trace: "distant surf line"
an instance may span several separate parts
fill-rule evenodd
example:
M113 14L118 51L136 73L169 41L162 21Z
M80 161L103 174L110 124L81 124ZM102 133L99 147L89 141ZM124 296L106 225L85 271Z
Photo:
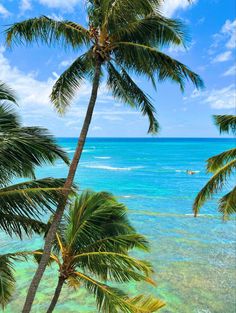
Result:
M104 165L81 165L86 168L97 169L113 171L131 171L136 169L140 169L144 168L143 166L139 166L123 167L116 167Z

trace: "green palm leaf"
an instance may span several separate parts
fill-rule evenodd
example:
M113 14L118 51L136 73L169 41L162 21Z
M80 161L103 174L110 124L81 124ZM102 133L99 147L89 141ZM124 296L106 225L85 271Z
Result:
M213 194L219 191L223 188L224 185L226 180L233 171L235 171L236 167L236 159L235 159L226 164L217 171L210 179L207 183L201 190L198 194L195 200L193 207L194 212L195 216L198 214L199 209L205 202L207 200L211 198Z
M155 133L159 130L159 126L155 116L156 111L149 98L135 83L124 69L123 67L120 74L112 64L113 63L109 63L108 68L108 74L109 74L107 83L109 87L112 91L113 96L118 99L128 104L132 107L139 109L143 115L147 115L149 119L149 126L148 133Z
M59 78L54 85L52 91L51 96L51 100L55 107L57 111L61 114L63 114L69 105L76 91L80 86L86 76L91 75L91 71L93 67L90 56L91 55L90 51L75 60L72 64Z
M10 88L4 83L0 81L0 100L3 101L1 100L6 100L11 102L16 103L16 96L13 90Z
M25 182L0 189L0 228L10 235L15 234L22 238L22 230L26 231L26 233L30 234L32 230L39 232L44 228L44 224L36 219L42 217L43 212L49 211L53 212L54 207L56 206L63 190L64 180L60 179L48 178L44 179Z
M133 21L126 20L120 28L118 27L111 36L112 36L113 41L120 42L132 42L146 45L150 46L154 46L158 47L167 46L171 44L184 46L187 39L186 32L184 27L181 21L166 18L158 13L153 13L148 15L141 19L136 19Z
M34 233L41 234L45 232L46 230L47 225L41 221L30 218L24 216L13 214L8 214L1 212L0 223L0 228L4 231L9 235L11 236L16 235L21 239L23 238L23 234L30 236Z
M17 252L19 253L11 253L3 255L0 255L0 306L1 304L3 311L10 300L13 294L15 288L14 267L13 261L21 261L25 259L26 257L25 253Z
M55 261L59 268L59 279L68 284L75 289L83 284L90 292L94 293L97 302L98 310L105 312L129 312L135 313L154 312L158 309L160 304L165 305L160 300L150 297L144 297L130 298L122 291L107 285L108 281L119 283L124 283L132 281L143 281L152 285L157 286L151 277L153 270L152 266L149 262L137 259L128 254L133 249L140 249L148 252L149 246L146 238L136 232L127 219L127 208L122 204L118 203L114 196L106 192L94 192L89 190L84 191L71 202L68 214L65 214L58 231L54 245L54 252L50 255L51 261ZM51 303L50 308L54 307L58 299L60 292L55 291L54 297ZM41 259L42 251L34 251L37 262ZM97 278L103 282L97 282Z
M219 129L221 134L222 133L228 133L233 132L231 133L236 134L236 115L214 115L213 118L216 125Z
M97 193L89 190L82 193L79 197L72 201L69 212L69 216L64 218L62 225L65 225L66 229L62 230L64 234L63 236L68 246L75 251L79 251L88 245L95 242L103 237L112 236L122 234L126 234L134 231L127 218L126 214L127 208L122 204L117 202L114 196L109 193L103 192ZM91 232L93 235L91 238Z
M235 159L236 159L236 148L233 148L229 150L221 153L208 159L207 162L207 171L210 172L215 172L217 171L223 166L229 162Z
M5 133L11 130L11 129L15 129L21 127L20 120L13 109L12 106L0 103L0 130L1 134L3 132Z
M147 296L139 295L141 296L137 296L128 300L128 303L134 307L134 310L130 312L145 313L149 313L155 312L165 306L165 303L162 301L151 296Z
M231 214L236 213L236 187L234 187L231 191L221 198L219 202L219 210L223 215L224 219L228 219L226 218Z
M132 20L138 16L147 15L153 13L157 9L160 4L160 0L141 0L137 1L127 0L106 0L101 9L101 19L100 23L104 25L104 24L109 26L109 29L114 29L116 25L121 25L128 20ZM94 10L92 11L96 17L96 4L94 5Z
M197 88L203 88L203 82L199 76L183 64L167 55L151 47L131 42L118 42L113 45L118 48L115 52L117 62L127 68L127 69L136 71L139 74L143 74L148 76L152 78L156 74L159 80L162 81L166 79L170 79L180 85L181 90L184 90L186 80L190 80ZM148 62L144 62L144 60L148 60Z
M50 135L46 129L35 127L22 127L16 114L10 106L0 105L0 173L1 171L0 185L6 184L11 178L15 176L35 178L34 171L36 167L48 163L54 164L55 161L60 158L69 165L69 160L65 152L57 144L54 138Z
M87 43L89 40L89 32L82 26L76 23L68 21L57 21L47 17L48 16L40 16L42 17L29 19L20 23L16 23L8 28L6 31L7 37L7 43L10 47L13 44L20 44L24 41L28 43L32 43L33 41L45 43L49 45L53 43L57 42L61 45L67 49L68 45L76 49L82 45L83 43Z
M134 233L127 233L129 234L124 234L114 235L109 237L105 237L97 240L87 245L83 250L82 248L82 252L89 252L98 251L98 250L102 252L107 251L115 251L119 253L135 248L148 252L149 250L149 246L147 240L142 235Z
M110 266L111 264L117 267L123 268L124 273L126 269L135 271L148 277L153 273L153 269L150 263L146 261L136 259L124 253L124 251L121 253L114 252L109 250L107 251L85 252L74 256L73 261L80 267L84 269L84 270L88 270L97 275L101 274L102 275L107 275L107 272L102 272L98 265L102 264L102 266L106 265Z
M94 293L99 311L110 313L110 312L115 313L123 312L126 313L148 313L155 312L165 305L162 301L151 297L140 296L135 298L129 299L127 295L119 289L110 287L105 284L99 282L84 274L80 272L76 272L76 274L80 280L85 286L89 291Z
M0 255L0 303L2 307L3 310L9 301L13 293L15 284L15 280L13 272L13 265L11 261L6 257L2 255Z

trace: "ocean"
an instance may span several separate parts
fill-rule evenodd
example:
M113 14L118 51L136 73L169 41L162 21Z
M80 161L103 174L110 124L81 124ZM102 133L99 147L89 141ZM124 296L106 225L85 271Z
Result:
M231 139L151 138L88 138L76 177L76 181L80 190L89 189L112 192L119 200L127 205L130 219L139 232L147 236L151 244L151 252L147 254L136 253L138 257L147 259L153 263L155 270L154 278L157 283L157 287L134 283L122 287L132 294L136 294L145 292L153 294L166 302L166 306L159 312L166 313L235 313L236 309L235 289L236 285L236 246L235 241L236 230L235 217L227 222L223 222L217 210L218 194L202 208L198 218L194 218L192 214L192 204L197 193L207 181L210 176L205 173L205 161L211 156L235 146L235 140ZM97 311L94 299L82 288L74 293L65 286L55 311L57 313L66 312L93 313ZM12 301L4 312L19 313L23 303L26 291L36 266L32 263L21 262L16 264L16 274L17 288ZM53 293L57 279L58 272L53 268L48 268L39 290L33 311L39 313L45 312ZM12 239L1 233L1 252L10 252L41 247L41 240L38 236L22 241ZM45 166L37 170L37 177L65 177L69 169L59 160L54 166ZM72 157L77 140L73 138L58 138L58 142L68 153ZM187 175L186 170L196 171L195 175ZM228 188L234 182L230 180Z

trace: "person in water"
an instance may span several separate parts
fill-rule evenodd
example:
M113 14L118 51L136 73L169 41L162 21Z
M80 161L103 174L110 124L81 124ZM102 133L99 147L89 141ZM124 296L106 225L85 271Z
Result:
M190 175L196 174L195 173L195 172L191 170L186 170L186 173Z

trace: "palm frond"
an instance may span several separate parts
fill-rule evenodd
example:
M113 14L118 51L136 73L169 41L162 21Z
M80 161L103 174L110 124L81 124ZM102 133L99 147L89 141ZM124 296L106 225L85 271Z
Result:
M33 255L34 261L39 264L43 253L43 249L39 249L37 250L36 250L30 253L30 255ZM48 261L47 266L49 266L55 262L57 262L60 266L60 262L56 255L55 256L52 252L50 255L50 257Z
M60 158L69 165L69 160L65 151L60 148L53 137L49 133L46 129L38 127L22 127L17 115L11 107L4 105L0 105L0 171L1 173L0 184L5 185L13 176L28 177L35 178L34 171L36 166L40 166L46 163L54 164L57 159Z
M0 255L0 303L2 307L2 309L4 309L6 305L7 305L11 298L15 287L15 280L13 270L13 265L11 261L11 260L3 255Z
M222 167L216 172L215 173L207 183L200 191L195 199L193 207L194 212L195 216L197 216L199 209L205 202L206 201L211 198L213 194L219 191L223 188L224 185L226 180L230 175L236 168L236 160L232 160L232 161L226 164Z
M46 16L40 16L42 17L29 19L12 25L6 30L7 37L6 41L9 46L11 46L14 44L21 44L24 42L28 43L37 42L41 42L50 45L57 43L68 49L68 45L75 49L79 47L83 44L87 44L89 41L89 32L82 26L76 23L68 21L57 21L50 18Z
M13 235L17 236L21 239L23 238L23 234L25 234L30 237L33 233L42 234L45 232L46 228L46 224L39 220L32 219L24 216L20 216L15 214L6 214L2 212L1 211L0 220L0 228L10 236L12 237Z
M16 96L13 90L6 85L6 84L1 81L0 82L0 101L5 100L15 103L16 103Z
M148 96L138 87L125 70L126 69L122 68L121 73L118 72L111 62L110 62L108 66L108 80L107 84L112 91L113 96L119 100L123 101L133 107L140 110L143 115L147 115L149 119L149 126L148 133L155 133L158 131L159 127L157 120L155 116L156 111Z
M97 302L98 310L107 313L111 313L109 312L116 313L120 312L129 313L148 313L155 312L165 305L159 300L154 298L141 296L131 299L129 299L127 295L119 289L111 287L105 284L99 282L84 274L85 273L77 272L76 273L80 280L90 292L93 292Z
M121 27L117 26L113 34L111 36L111 40L115 42L119 41L128 42L132 42L146 45L150 46L154 46L158 47L167 46L171 44L185 46L188 38L187 37L185 28L181 21L167 18L156 12L139 19L134 19L133 21L125 20Z
M74 251L79 251L92 243L105 237L134 232L134 228L131 226L126 214L127 208L122 204L117 202L117 201L112 194L104 192L95 192L87 190L85 191L71 203L68 217L65 217L65 228L62 232L63 236L60 236L65 240L67 245Z
M159 81L163 81L167 79L171 79L174 82L178 83L182 91L184 90L185 86L185 81L191 81L196 88L203 88L203 82L200 77L196 73L192 72L189 68L180 62L161 52L155 49L148 46L130 42L118 42L114 44L114 53L116 57L116 62L121 65L127 68L128 70L135 71L137 74L146 75L151 79L156 74Z
M98 251L94 252L86 252L78 254L73 257L74 262L80 267L86 270L86 269L94 273L99 273L99 264L111 266L109 265L112 264L116 267L116 266L123 267L124 272L127 269L134 271L138 271L148 277L153 273L152 265L148 262L143 260L139 260L128 255L127 254L107 251Z
M137 1L127 0L107 0L106 3L106 10L103 6L103 13L101 10L102 19L101 23L109 25L109 29L114 29L116 25L121 25L128 20L128 21L132 20L138 16L144 16L153 13L158 8L160 4L160 0L141 0Z
M128 233L130 234L125 234L113 235L109 237L102 237L102 238L95 241L93 240L91 244L89 244L81 250L81 252L85 252L106 251L111 251L120 253L129 251L130 249L134 249L134 248L142 250L148 252L149 250L149 245L147 239L143 236L139 234L135 233Z
M76 91L80 86L83 80L86 76L90 75L93 68L92 58L90 51L75 60L72 64L67 70L63 72L54 85L52 91L50 98L56 109L60 114L63 114L69 105Z
M37 219L42 217L42 213L49 209L52 213L57 204L62 193L65 180L61 179L45 178L47 179L35 180L17 184L0 189L0 227L11 235L13 233L21 237L21 230L25 228L27 224L31 224L30 229L34 228L39 230L44 225L35 223L30 219ZM10 217L12 220L15 218L14 222L7 224L6 221L6 217L10 222Z
M219 170L220 168L229 162L235 159L236 159L236 148L233 148L229 150L221 153L212 157L207 160L207 171L210 172L215 172Z
M6 306L9 302L13 294L15 287L14 266L13 261L21 261L25 259L26 257L25 253L17 252L19 253L12 253L1 255L0 256L0 304L3 310L4 310Z
M219 201L219 210L223 215L224 219L227 219L230 214L236 213L236 187L234 187L231 191L222 197Z
M165 303L162 301L158 299L151 296L148 296L140 295L129 299L128 302L130 304L135 308L133 312L142 313L150 313L158 311L160 309L165 306Z
M216 126L219 128L221 134L222 133L228 133L232 132L235 136L236 132L236 115L213 115L213 118Z
M15 129L21 127L20 119L19 118L15 111L13 109L11 105L8 105L4 103L0 103L0 132L6 132L12 129Z

